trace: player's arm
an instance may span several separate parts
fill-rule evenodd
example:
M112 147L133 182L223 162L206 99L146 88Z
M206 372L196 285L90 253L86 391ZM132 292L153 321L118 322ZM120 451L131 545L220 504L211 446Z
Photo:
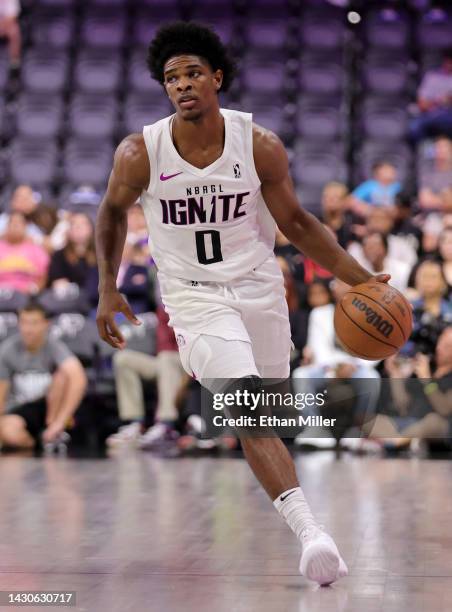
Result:
M315 216L301 208L297 199L289 172L289 166L286 152L279 138L272 133L258 126L254 126L253 136L254 158L257 172L261 182L262 195L279 228L294 246L347 284L354 285L365 282L374 277L338 244L335 238L320 222ZM389 275L379 275L377 280L385 282L389 279Z
M135 134L124 139L116 150L113 167L109 180L107 190L99 209L96 226L96 249L99 273L99 305L96 319L100 337L116 349L125 347L124 340L114 320L115 312L122 312L128 319L137 324L139 323L133 314L129 306L119 293L116 286L116 280L121 260L127 233L127 211L136 202L142 191L148 187L150 179L150 166L143 135Z

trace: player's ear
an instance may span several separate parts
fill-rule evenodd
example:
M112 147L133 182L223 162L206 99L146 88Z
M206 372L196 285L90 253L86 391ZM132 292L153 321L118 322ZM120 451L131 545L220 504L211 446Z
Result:
M216 90L219 91L221 87L223 79L223 74L222 70L218 69L213 73L214 82Z

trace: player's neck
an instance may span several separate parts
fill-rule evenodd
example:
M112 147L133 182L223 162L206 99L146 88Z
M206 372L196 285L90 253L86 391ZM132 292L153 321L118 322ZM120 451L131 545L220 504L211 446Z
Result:
M197 148L205 149L215 144L224 142L224 119L219 110L219 106L214 108L195 121L181 119L176 113L173 124L172 133L174 143L177 149L184 148L190 143L194 143Z

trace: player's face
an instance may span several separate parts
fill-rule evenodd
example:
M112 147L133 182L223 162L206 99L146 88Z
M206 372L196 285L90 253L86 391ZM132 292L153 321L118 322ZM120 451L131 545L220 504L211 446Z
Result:
M221 70L213 71L206 61L196 55L181 55L170 58L166 63L164 69L164 85L167 93L178 115L185 120L194 121L202 117L207 110L218 104L218 92L221 86L222 78Z

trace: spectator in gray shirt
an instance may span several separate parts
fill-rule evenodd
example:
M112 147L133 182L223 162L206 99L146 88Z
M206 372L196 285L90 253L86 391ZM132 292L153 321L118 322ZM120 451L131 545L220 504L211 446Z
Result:
M427 212L435 211L444 212L451 212L448 210L450 199L449 195L452 190L452 139L442 136L436 139L434 146L434 156L430 163L423 166L420 173L420 180L419 203L422 209Z
M71 420L84 395L86 387L86 375L80 362L64 344L48 337L49 323L43 306L31 300L19 314L19 333L5 340L0 346L0 443L9 448L29 449L35 447L37 441L41 440L44 444L57 441Z
M440 68L427 71L424 76L418 92L418 106L419 112L418 116L414 118L410 127L411 138L415 143L428 137L436 136L440 134L445 134L452 138L452 47L444 52L442 64Z

